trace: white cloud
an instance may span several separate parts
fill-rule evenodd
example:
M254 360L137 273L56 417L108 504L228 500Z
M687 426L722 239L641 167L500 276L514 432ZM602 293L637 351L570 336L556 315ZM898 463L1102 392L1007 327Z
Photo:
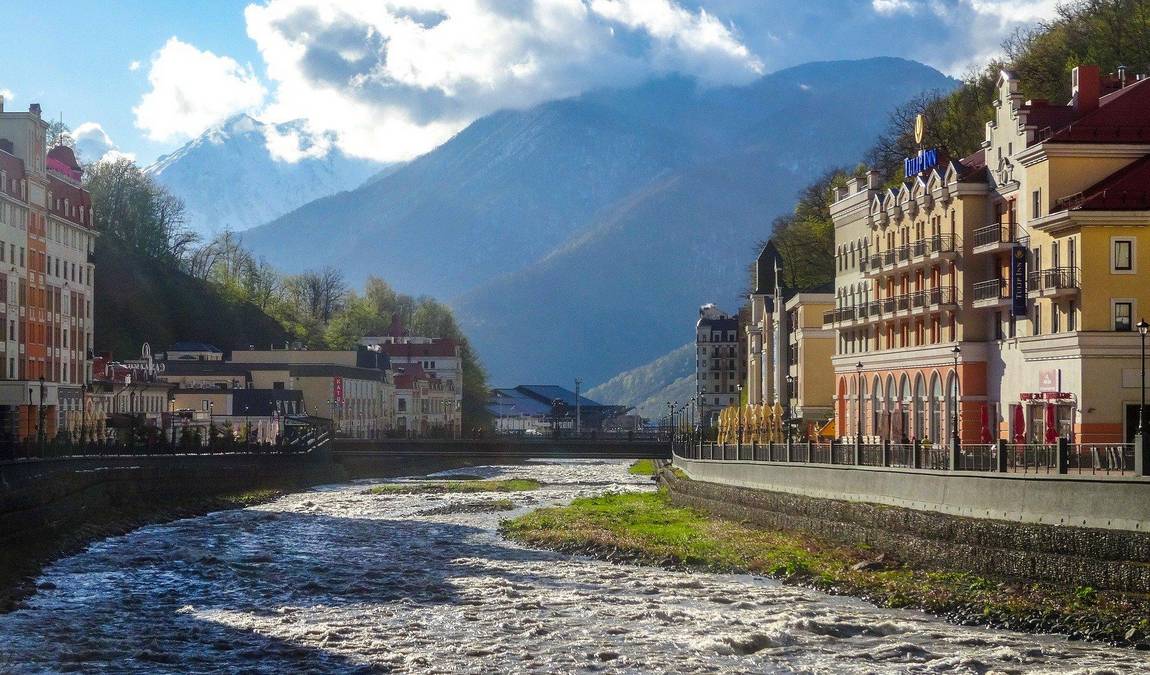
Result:
M140 70L142 63L138 60L134 60L130 62L128 67L130 71L134 72Z
M0 88L0 97L4 97L3 98L5 102L9 102L15 99L15 94L10 89L4 88Z
M695 76L707 83L744 83L762 73L762 62L741 41L735 30L704 10L690 11L673 0L269 0L263 5L249 5L245 11L248 33L261 51L275 93L262 116L270 120L305 119L312 135L330 134L336 145L350 154L388 161L410 158L431 149L480 116L501 108L527 106L605 86L632 84L650 76L674 72ZM269 149L290 159L292 139L269 139Z
M148 77L151 87L134 109L136 126L145 131L152 140L164 141L177 140L198 135L207 127L237 112L255 109L262 104L266 91L250 66L242 66L233 59L202 50L173 37L151 58Z
M120 158L136 159L134 154L121 151L106 132L101 125L95 122L85 122L74 128L71 132L76 151L81 160L89 163L105 161L113 161Z
M888 15L900 13L914 14L917 10L919 6L910 0L872 0L872 6L874 10L880 14Z

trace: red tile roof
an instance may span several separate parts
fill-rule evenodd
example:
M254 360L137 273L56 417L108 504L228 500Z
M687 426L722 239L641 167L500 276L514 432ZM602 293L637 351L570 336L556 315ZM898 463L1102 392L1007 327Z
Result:
M1053 210L1121 211L1130 210L1150 210L1150 155L1147 155L1114 173L1078 194L1061 200Z
M433 343L414 344L406 343L402 344L390 343L379 344L380 351L392 358L399 357L415 358L428 357L455 357L459 355L457 342L450 339L436 339Z
M1131 83L1121 89L1101 97L1097 108L1077 119L1056 129L1051 125L1052 131L1046 141L1056 143L1150 143L1150 78Z

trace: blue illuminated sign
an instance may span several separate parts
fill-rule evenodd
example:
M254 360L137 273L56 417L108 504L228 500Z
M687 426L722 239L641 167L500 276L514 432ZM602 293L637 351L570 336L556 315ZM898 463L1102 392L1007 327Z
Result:
M939 153L937 149L920 150L917 156L904 159L904 175L908 177L921 173L937 166L939 159Z
M1010 282L1011 312L1013 316L1024 316L1028 315L1027 298L1027 249L1020 246L1014 246L1011 251Z

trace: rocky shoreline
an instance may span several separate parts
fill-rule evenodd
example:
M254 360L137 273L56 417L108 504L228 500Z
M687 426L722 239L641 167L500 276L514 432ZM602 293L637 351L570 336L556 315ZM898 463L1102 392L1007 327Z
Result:
M1049 585L992 579L970 574L913 568L869 550L839 545L798 533L770 533L775 549L757 551L735 545L729 550L717 541L710 555L659 540L658 524L681 518L691 519L692 536L732 537L730 541L747 541L764 530L671 505L664 493L650 517L635 515L650 505L634 505L635 495L607 495L601 500L621 500L617 505L605 501L589 508L583 499L567 507L541 510L503 523L501 531L508 538L528 546L618 563L652 565L673 570L755 574L829 594L858 597L881 607L923 610L958 625L1064 635L1071 640L1086 640L1150 651L1150 603L1144 597L1087 588L1061 589ZM669 539L680 535L668 531Z

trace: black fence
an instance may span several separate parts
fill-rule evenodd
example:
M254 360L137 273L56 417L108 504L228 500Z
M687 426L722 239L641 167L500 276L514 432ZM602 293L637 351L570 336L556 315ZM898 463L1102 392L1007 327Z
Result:
M239 440L226 434L212 434L206 439L185 435L174 440L169 436L154 434L137 438L78 441L62 435L51 439L0 439L0 461L19 461L56 459L80 457L204 455L243 454L261 455L284 454L304 454L321 447L330 439L329 429L318 426L294 426L288 428L276 443Z
M674 441L674 454L684 459L714 461L750 461L917 469L921 470L1036 474L1135 476L1135 450L1133 444L1071 444L1063 440L1053 444L1008 444L1004 442L984 444L966 444L955 448L922 443L872 443L810 442L722 444L681 438Z

